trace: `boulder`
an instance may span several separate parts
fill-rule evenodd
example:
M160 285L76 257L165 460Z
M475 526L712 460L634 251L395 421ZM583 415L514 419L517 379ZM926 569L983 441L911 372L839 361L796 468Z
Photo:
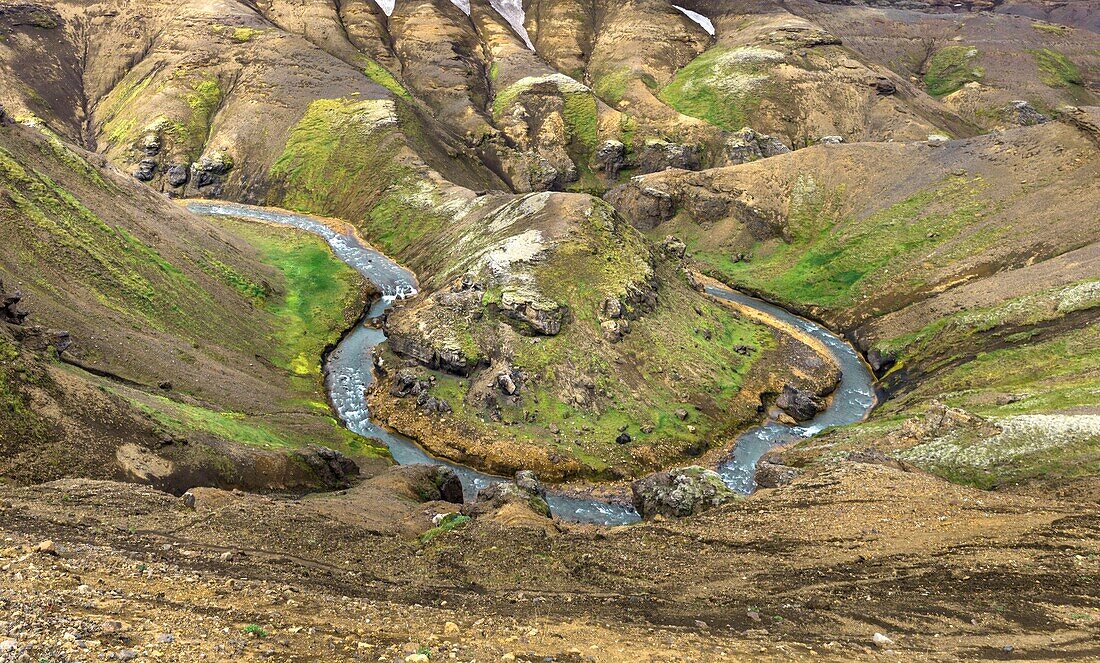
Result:
M463 489L460 478L452 468L443 465L433 464L412 464L392 468L389 472L405 481L412 492L422 501L442 501L461 505L464 501Z
M331 488L347 486L359 476L360 470L355 462L338 451L315 444L311 444L302 449L297 449L293 453L296 457L313 471L322 486Z
M896 354L892 351L873 348L867 353L867 361L875 375L881 376L896 364L897 359Z
M135 179L144 182L148 182L154 179L158 165L155 159L149 158L145 158L140 160L132 174Z
M225 150L215 150L210 153L202 156L198 162L191 165L191 179L196 187L203 188L219 182L221 178L233 168L233 160Z
M593 156L593 164L597 170L602 170L610 177L615 177L624 166L626 159L626 149L624 144L618 141L612 140L608 140L599 144Z
M661 244L662 251L671 258L678 260L682 259L686 256L687 246L683 241L674 235L667 235Z
M826 145L836 145L844 143L844 139L843 136L835 135L828 135L820 138L819 143Z
M755 472L755 480L757 485L761 488L774 488L788 484L798 476L799 472L797 468L791 467L765 460L757 465Z
M776 405L798 422L810 420L825 408L825 404L814 395L808 392L787 384L776 401Z
M22 325L29 313L18 309L18 304L22 298L21 293L17 291L11 292L5 291L4 286L2 281L0 281L0 321L16 325Z
M638 171L642 174L658 172L670 169L676 169L697 170L700 165L699 158L694 147L654 139L646 141L643 147L638 151L637 160Z
M727 158L731 164L738 164L750 162L780 154L789 153L791 150L777 138L766 134L759 133L749 127L744 127L727 139L726 144Z
M173 163L168 168L166 172L166 180L169 185L173 187L180 187L187 183L189 179L189 165L181 163Z
M656 473L632 483L633 503L639 514L646 519L659 515L678 518L699 514L736 498L737 494L728 487L716 472L697 466L691 466Z
M546 499L546 493L532 472L517 472L515 481L497 483L479 490L474 504L463 510L469 515L478 516L507 510L511 512L528 512L542 518L551 518L552 514Z
M893 81L885 77L878 77L871 82L871 85L874 89L876 94L880 96L889 96L895 94L897 90L896 85Z

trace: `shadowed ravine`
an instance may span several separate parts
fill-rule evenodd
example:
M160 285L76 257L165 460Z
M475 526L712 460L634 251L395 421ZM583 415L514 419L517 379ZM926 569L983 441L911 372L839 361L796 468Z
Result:
M796 427L770 421L741 433L730 456L716 468L730 488L746 494L755 490L754 472L757 462L772 446L818 433L828 427L860 422L875 405L873 375L858 353L847 342L821 326L775 306L727 288L711 285L705 291L712 296L749 306L774 319L796 327L822 342L840 368L843 376L826 410L810 421ZM372 349L387 339L380 329L360 323L350 332L328 356L325 368L327 386L333 406L348 429L360 435L384 442L398 464L435 463L451 466L461 478L467 500L472 498L480 488L505 479L432 457L410 439L371 422L366 400L366 390L373 380ZM335 255L375 285L383 295L365 314L364 321L378 320L395 300L417 294L415 276L354 236L343 234L314 218L290 212L223 202L188 202L187 209L198 214L229 216L291 226L319 235L328 242ZM630 506L553 493L547 499L555 515L566 520L614 525L638 521L638 515Z

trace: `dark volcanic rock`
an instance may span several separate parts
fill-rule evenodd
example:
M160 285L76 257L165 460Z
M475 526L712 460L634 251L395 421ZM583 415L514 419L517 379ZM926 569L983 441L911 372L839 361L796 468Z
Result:
M616 176L625 165L626 157L626 149L624 144L618 141L613 140L609 140L601 143L597 148L593 157L593 164L596 169L604 171L608 176L612 177Z
M391 469L390 472L402 476L407 482L417 496L424 501L443 501L461 505L464 501L463 491L460 479L454 470L443 465L427 464L411 464Z
M696 150L692 147L660 140L648 140L638 153L637 164L639 173L644 174L658 172L674 168L678 169L697 170L700 164Z
M684 517L698 514L734 499L738 495L725 485L721 478L716 472L697 466L691 466L656 473L633 483L632 488L634 506L643 518L651 518L657 515L669 517Z
M223 150L216 150L209 154L202 156L198 162L191 165L191 178L195 187L202 188L215 184L233 168L233 159Z
M29 314L18 309L18 303L22 300L22 295L18 291L12 292L6 292L2 281L0 281L0 321L6 322L11 324L22 325Z
M172 163L166 171L166 180L169 185L173 187L177 187L182 186L188 182L190 174L188 164L178 163Z
M731 164L741 164L781 154L789 153L791 150L779 139L769 135L757 132L749 127L745 127L727 139L726 146L727 157Z
M154 159L146 158L138 162L136 169L133 172L133 177L138 180L144 182L150 182L155 176L158 164Z
M347 486L351 481L359 476L359 468L354 461L339 452L329 448L318 445L309 445L303 449L294 450L294 454L312 470L323 486L332 488Z
M824 409L825 405L822 401L810 393L796 388L789 384L784 386L783 390L776 402L776 406L783 410L797 421L807 421L811 419Z

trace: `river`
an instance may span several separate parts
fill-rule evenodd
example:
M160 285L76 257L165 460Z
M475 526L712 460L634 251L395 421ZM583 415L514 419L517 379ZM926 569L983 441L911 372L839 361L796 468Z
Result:
M185 204L190 211L203 215L232 217L292 226L325 238L335 255L376 286L382 295L365 314L364 322L349 332L327 358L325 367L326 385L335 410L348 429L364 437L383 441L398 464L433 463L449 466L460 476L467 501L473 498L479 489L505 479L432 457L409 438L380 426L371 420L365 394L373 379L372 349L387 339L382 331L371 322L377 322L396 300L417 295L417 281L413 274L352 234L345 234L312 217L285 211L226 202L192 201ZM796 327L822 342L841 370L842 378L826 409L809 422L793 426L771 421L743 432L736 441L732 453L715 468L731 488L746 495L755 489L754 471L759 458L776 445L815 435L826 428L860 422L875 405L874 378L864 360L849 343L825 328L784 309L721 286L711 285L705 289L709 295L748 306ZM551 492L547 500L555 515L566 520L612 525L627 524L638 521L638 515L631 506Z

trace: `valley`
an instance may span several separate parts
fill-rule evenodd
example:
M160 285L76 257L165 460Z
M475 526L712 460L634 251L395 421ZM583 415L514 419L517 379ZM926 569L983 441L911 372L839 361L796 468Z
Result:
M747 0L395 0L184 0L0 1L0 631L0 661L164 660L597 661L762 660L1087 660L1097 657L1100 466L1100 188L1100 45L1094 0Z

